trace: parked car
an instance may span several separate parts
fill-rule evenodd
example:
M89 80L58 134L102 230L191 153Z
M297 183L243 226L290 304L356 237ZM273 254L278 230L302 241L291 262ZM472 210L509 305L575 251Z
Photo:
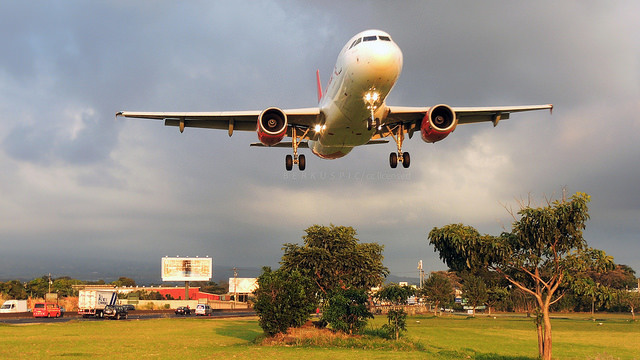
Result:
M41 302L35 304L32 312L34 318L41 317L48 317L46 318L55 317L59 317L63 316L63 313L58 305L54 303L47 303Z
M103 316L106 318L114 319L118 320L124 318L125 320L128 316L128 312L127 310L124 306L118 305L106 305L104 308L103 312Z
M187 306L180 306L175 310L175 314L178 315L191 315L192 310Z
M121 305L128 311L133 311L135 310L135 306L131 304L123 304L125 305Z
M198 304L195 310L195 315L198 316L198 315L203 316L208 316L212 315L213 311L209 305L203 304Z

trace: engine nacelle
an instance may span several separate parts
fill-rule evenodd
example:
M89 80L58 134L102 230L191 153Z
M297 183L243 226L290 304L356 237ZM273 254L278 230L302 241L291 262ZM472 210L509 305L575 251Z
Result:
M421 134L423 141L430 143L434 143L447 137L450 133L454 131L457 125L457 118L455 112L448 105L440 104L430 108L425 115L421 124Z
M287 130L287 118L285 113L278 108L268 108L259 115L257 127L257 132L259 141L266 146L272 146L277 144L285 137Z

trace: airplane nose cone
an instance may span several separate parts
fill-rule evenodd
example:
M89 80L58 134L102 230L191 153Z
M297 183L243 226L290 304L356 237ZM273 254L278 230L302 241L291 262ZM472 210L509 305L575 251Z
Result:
M401 72L402 66L402 54L398 46L393 43L379 41L374 43L368 44L369 46L360 59L361 63L364 67L362 70L366 73L366 76L375 76L375 75L392 78L397 78Z
M402 66L402 55L398 47L393 44L388 43L378 42L372 48L370 60L370 65L377 70L391 70Z

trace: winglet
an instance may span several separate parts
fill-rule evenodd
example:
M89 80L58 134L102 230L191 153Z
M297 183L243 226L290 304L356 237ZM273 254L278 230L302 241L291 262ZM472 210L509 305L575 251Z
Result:
M554 114L553 113L553 104L550 104L550 115Z
M320 78L319 69L318 69L316 73L317 81L317 88L318 102L320 102L322 98L323 94L322 93L322 87Z

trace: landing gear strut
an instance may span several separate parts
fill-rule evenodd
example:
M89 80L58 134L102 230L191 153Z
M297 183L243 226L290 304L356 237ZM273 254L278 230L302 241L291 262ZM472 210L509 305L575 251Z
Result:
M290 154L286 155L285 160L285 166L287 171L291 171L293 169L293 165L297 164L300 171L304 171L306 167L306 159L303 153L298 156L298 147L303 138L307 135L310 129L307 129L302 135L298 138L295 125L292 129L292 140L293 156Z
M373 114L372 112L372 117L367 119L367 130L369 131L374 128L376 128L377 129L380 125L380 119L376 118L374 120Z
M397 153L391 153L389 158L390 168L396 168L399 160L404 168L409 168L410 164L410 156L408 152L402 152L402 146L404 138L404 129L402 123L392 128L387 125L387 129L396 143L397 147Z

